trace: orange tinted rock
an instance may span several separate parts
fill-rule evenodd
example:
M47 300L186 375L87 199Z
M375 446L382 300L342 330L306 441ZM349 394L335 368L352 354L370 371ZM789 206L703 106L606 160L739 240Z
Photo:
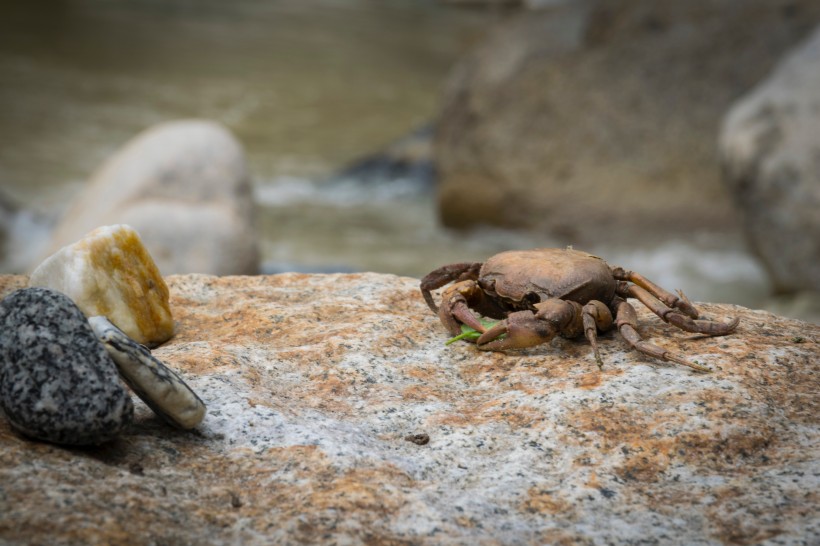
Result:
M709 316L740 316L738 332L722 338L695 337L667 325L641 307L638 311L641 334L650 341L681 350L716 371L705 375L642 357L613 333L599 340L605 368L599 371L586 341L564 340L511 354L483 353L467 342L444 346L449 336L419 296L418 280L378 274L330 275L286 274L254 277L167 276L178 334L153 353L177 371L210 408L196 435L172 430L138 402L134 426L114 444L96 451L68 451L20 439L0 417L0 540L12 543L118 543L122 542L284 544L347 543L355 544L754 543L775 536L781 543L817 543L818 405L816 390L820 359L820 327L730 305L697 304ZM0 277L0 298L20 282ZM406 438L423 433L430 439L421 445Z
M68 295L87 316L103 315L132 338L140 343L152 346L162 343L173 335L174 325L169 304L169 289L135 229L125 225L98 227L76 243L63 248L43 262L31 275L30 285L52 288Z

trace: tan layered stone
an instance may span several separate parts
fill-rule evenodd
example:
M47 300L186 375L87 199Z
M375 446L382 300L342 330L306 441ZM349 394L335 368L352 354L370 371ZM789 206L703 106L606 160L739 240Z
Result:
M138 402L134 427L113 443L96 450L69 450L24 440L0 420L0 542L64 544L527 544L668 543L687 544L818 543L816 476L820 473L817 384L820 371L819 326L729 305L698 304L710 317L740 316L737 333L723 338L696 337L665 324L639 305L640 332L647 340L679 350L716 370L706 375L641 357L612 332L600 338L605 367L599 371L586 341L564 340L511 354L483 353L467 342L444 346L448 335L423 302L415 279L375 274L335 275L284 275L255 277L168 276L178 333L153 354L175 369L201 396L210 410L196 432L175 431ZM26 283L25 277L0 277L0 297ZM406 439L418 433L430 436L424 446Z
M35 269L30 278L30 285L52 288L68 295L88 317L102 315L139 343L155 346L169 339L174 334L174 324L169 304L168 288L152 258L134 229L124 224L97 228L75 243L62 248Z

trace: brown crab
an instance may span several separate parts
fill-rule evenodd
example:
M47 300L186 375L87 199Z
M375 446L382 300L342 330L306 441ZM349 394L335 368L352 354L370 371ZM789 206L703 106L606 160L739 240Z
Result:
M642 353L662 360L676 362L704 372L711 371L673 352L642 340L637 331L637 314L626 297L636 298L664 321L686 331L713 336L730 334L736 328L739 318L728 323L699 319L698 311L680 290L676 297L637 273L610 266L601 258L578 250L545 248L532 250L503 252L492 257L484 263L455 263L436 269L421 279L421 291L427 303L451 334L459 335L463 324L482 334L475 341L479 349L495 351L529 347L550 341L555 335L571 339L584 334L591 344L598 367L603 365L597 343L597 332L610 330L614 324L630 345ZM453 283L443 291L440 308L435 304L431 291ZM487 329L477 314L502 321Z

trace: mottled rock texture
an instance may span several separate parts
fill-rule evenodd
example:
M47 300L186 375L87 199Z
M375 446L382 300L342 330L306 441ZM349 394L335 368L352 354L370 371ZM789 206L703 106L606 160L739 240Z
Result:
M129 224L137 230L163 274L180 273L243 274L256 272L258 267L257 241L253 225L253 206L249 174L242 146L228 130L217 123L201 120L185 120L163 123L145 130L127 143L95 172L88 184L72 204L54 231L48 254L76 240L100 225Z
M736 220L729 194L721 182L720 163L716 145L721 119L736 98L764 78L780 56L806 36L820 19L820 4L814 0L573 0L558 10L525 11L513 18L454 68L446 89L433 150L439 178L438 200L441 219L450 227L483 224L545 228L555 233L601 239L614 227L635 232L635 237L695 229L731 230Z
M742 211L746 231L752 246L765 264L775 286L780 291L820 290L820 27L810 38L779 64L774 72L751 92L738 101L726 117L720 142L727 182L737 203Z
M168 288L155 263L135 230L127 225L102 226L87 234L80 240L64 247L48 258L33 271L30 277L30 285L52 288L69 296L88 317L101 315L106 317L129 336L141 344L153 346L165 341L173 335L174 325L168 300L169 296Z
M13 293L0 302L0 406L9 422L28 436L57 443L76 445L98 444L112 439L131 423L133 407L129 394L120 380L114 363L98 340L83 314L67 296L53 290L41 288L26 288Z
M140 404L133 429L100 450L73 451L25 441L0 422L0 541L9 544L230 544L752 544L767 539L774 544L816 544L820 539L817 387L820 327L730 305L701 304L707 315L741 317L738 333L724 338L697 338L664 324L639 306L641 333L649 340L677 348L716 369L712 375L642 359L614 334L602 335L603 372L598 371L587 342L562 340L515 354L480 353L466 342L445 347L446 333L418 294L418 280L377 274L331 275L286 275L251 277L174 276L167 278L178 334L153 353L176 369L207 403L210 410L195 434L171 429ZM0 277L0 294L25 283L25 277Z

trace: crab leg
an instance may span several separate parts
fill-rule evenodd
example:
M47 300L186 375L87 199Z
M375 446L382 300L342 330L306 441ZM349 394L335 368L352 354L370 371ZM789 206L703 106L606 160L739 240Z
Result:
M597 330L606 331L612 327L613 321L613 317L611 312L605 304L596 300L592 300L583 307L582 316L584 331L586 337L592 346L596 362L599 368L603 368L603 361L600 355L597 342Z
M431 292L451 282L457 281L474 280L478 280L479 276L479 272L483 264L479 262L473 263L459 263L447 265L439 268L426 275L421 281L421 292L428 306L434 313L438 313L439 309L433 299Z
M618 292L620 295L634 297L640 301L655 314L663 320L685 331L713 336L725 335L731 333L736 327L739 322L737 318L730 322L726 323L709 320L695 320L665 305L644 288L634 285L627 285L619 288Z
M616 325L619 331L626 341L635 349L646 355L666 361L675 362L705 373L711 372L710 369L690 361L683 356L642 340L637 330L637 314L633 306L624 300L616 298L612 305L616 312L615 319Z
M677 309L687 316L693 319L697 319L699 315L697 310L683 293L679 289L677 297L636 272L626 270L621 267L614 267L612 270L613 277L617 280L628 281L635 284L647 291L653 296L670 308Z

